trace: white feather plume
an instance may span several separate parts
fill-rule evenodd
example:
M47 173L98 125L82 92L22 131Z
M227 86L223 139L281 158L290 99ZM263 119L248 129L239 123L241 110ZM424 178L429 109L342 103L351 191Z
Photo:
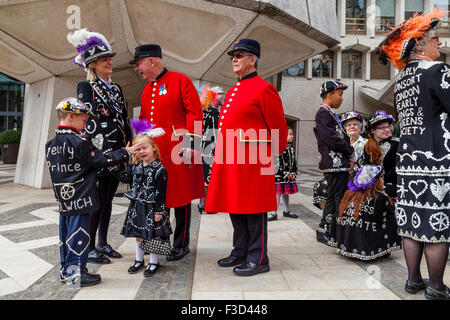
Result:
M165 134L165 133L164 129L160 128L153 128L155 129L151 129L145 132L146 135L153 138L161 136Z
M68 34L67 37L68 42L72 44L75 47L82 45L86 45L87 42L89 38L96 37L98 38L107 46L108 50L111 50L111 47L109 43L105 37L101 34L96 32L89 31L86 27L82 29L76 30L77 31Z

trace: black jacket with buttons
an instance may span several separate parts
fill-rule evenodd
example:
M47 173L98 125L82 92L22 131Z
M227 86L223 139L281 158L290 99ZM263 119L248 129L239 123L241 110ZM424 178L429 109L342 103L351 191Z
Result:
M77 88L77 97L86 104L90 106L92 111L97 117L95 118L90 118L86 124L86 127L83 133L94 145L98 149L102 150L106 153L123 147L132 140L132 131L129 123L125 99L124 99L121 87L113 82L108 85L98 77L93 82L85 81L79 82Z
M96 172L99 168L103 168L119 164L128 160L129 156L128 150L121 148L104 156L102 151L95 148L91 142L82 136L74 128L59 126L56 130L56 136L51 140L46 143L46 157L56 199L59 203L61 216L71 216L85 214L93 212L99 208L96 182L97 181Z

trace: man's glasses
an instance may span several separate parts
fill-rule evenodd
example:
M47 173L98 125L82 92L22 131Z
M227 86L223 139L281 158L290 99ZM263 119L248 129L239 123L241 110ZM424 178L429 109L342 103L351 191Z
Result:
M230 57L230 60L233 60L235 58L239 59L238 60L246 56L253 56L250 54L245 54L239 53Z

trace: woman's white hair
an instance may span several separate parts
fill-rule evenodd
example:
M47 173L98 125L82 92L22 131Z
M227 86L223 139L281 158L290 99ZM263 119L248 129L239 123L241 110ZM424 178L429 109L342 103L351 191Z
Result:
M426 32L424 37L418 41L418 42L413 49L411 53L410 57L413 57L417 55L423 54L424 50L428 44L428 43L432 38L437 37L440 35L438 30L433 28L427 32Z

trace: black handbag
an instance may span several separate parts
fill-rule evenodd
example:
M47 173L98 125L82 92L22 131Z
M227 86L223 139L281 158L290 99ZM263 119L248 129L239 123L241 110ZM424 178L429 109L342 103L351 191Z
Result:
M146 253L150 253L162 255L167 255L171 252L171 247L170 240L165 240L158 238L153 238L155 239L146 240L142 241L139 245L140 248Z

